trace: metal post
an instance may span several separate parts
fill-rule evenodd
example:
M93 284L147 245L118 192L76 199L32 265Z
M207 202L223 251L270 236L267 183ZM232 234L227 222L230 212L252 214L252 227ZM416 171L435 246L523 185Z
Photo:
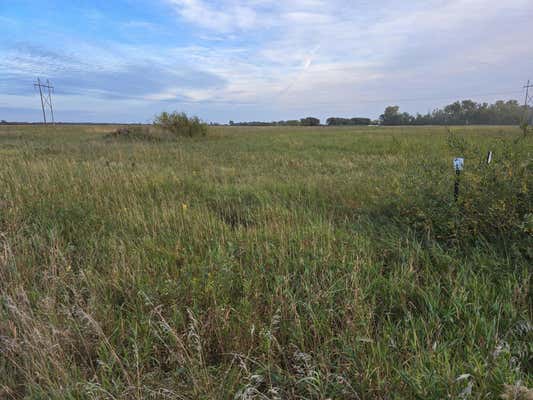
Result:
M463 171L464 165L464 158L455 158L454 161L454 165L456 176L455 174L454 193L454 198L455 202L457 202L459 197L460 181L460 177L462 169Z
M458 201L459 193L459 184L461 171L460 170L456 170L456 175L454 189L454 201L456 202Z

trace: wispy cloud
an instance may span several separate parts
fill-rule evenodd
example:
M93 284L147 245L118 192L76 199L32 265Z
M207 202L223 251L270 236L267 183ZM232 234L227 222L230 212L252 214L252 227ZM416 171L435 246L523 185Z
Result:
M308 99L324 93L332 104L336 98L350 99L356 103L369 90L376 88L383 97L386 85L398 86L396 80L410 77L429 90L435 89L427 82L428 72L435 71L440 79L445 71L451 77L468 76L474 62L473 55L494 61L501 67L505 67L513 57L525 56L528 46L509 45L518 37L533 34L533 30L523 17L533 10L532 2L522 0L511 0L504 3L492 0L415 1L403 6L390 2L382 2L383 8L374 3L359 2L350 6L341 1L251 2L227 1L220 3L216 11L204 0L189 1L172 1L178 12L186 21L202 29L225 32L242 29L252 35L257 31L268 31L268 35L246 51L238 60L213 54L212 49L207 50L205 57L208 67L215 70L230 82L226 96L259 99L290 91L292 95L288 102L299 100L305 104ZM246 7L247 21L260 20L261 24L244 24L232 19L234 8ZM520 28L513 28L511 23L521 16L524 23ZM511 29L504 32L499 28L503 22ZM216 12L216 18L200 18L200 15L211 15ZM422 75L413 76L412 70L417 71ZM488 77L480 74L479 81Z
M93 107L108 110L110 102L143 105L150 110L160 107L189 108L209 119L267 119L295 117L302 112L324 117L336 114L358 114L377 115L387 103L396 99L417 98L469 97L470 93L491 92L518 88L533 64L526 38L533 36L533 3L529 0L414 0L409 2L359 0L352 2L337 0L160 0L157 4L162 15L156 19L147 15L130 15L122 0L116 0L123 6L118 20L101 9L83 15L85 23L111 27L108 34L93 40L83 35L63 36L62 43L55 49L31 39L31 33L22 38L11 38L0 45L0 88L5 96L26 94L29 82L39 75L54 79L59 95L70 96L83 94L94 99ZM425 100L408 104L410 111L423 111L441 104ZM62 35L62 26L49 26L56 39ZM164 38L153 38L164 31Z
M169 3L173 5L180 16L191 23L199 25L206 29L219 32L226 33L238 30L242 30L257 29L261 22L258 16L258 12L252 1L252 7L245 2L222 2L218 5L212 5L202 0L169 0Z
M27 80L39 76L45 76L54 81L58 94L89 94L104 98L134 98L150 100L163 100L182 99L186 90L213 87L221 87L225 81L220 77L202 70L182 63L179 68L173 68L172 63L155 60L145 51L137 49L143 56L135 58L128 56L121 58L120 54L128 54L132 49L128 46L122 50L119 45L108 49L94 49L88 53L89 57L80 58L76 55L59 53L35 47L28 44L18 43L17 47L9 50L0 61L0 72L16 80ZM10 94L24 94L31 90L26 81L24 86L11 86ZM0 84L9 88L8 80L0 80ZM112 53L115 57L108 57L106 53Z

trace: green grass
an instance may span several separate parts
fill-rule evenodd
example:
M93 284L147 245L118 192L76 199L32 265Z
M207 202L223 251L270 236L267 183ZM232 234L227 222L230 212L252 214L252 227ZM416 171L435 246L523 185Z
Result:
M0 131L0 398L27 399L389 399L498 398L505 384L533 386L531 271L531 230L498 225L490 229L466 199L462 210L454 204L452 158L460 154L450 148L445 127L373 128L212 128L209 138L151 142L105 138L111 127L59 126L55 128L5 126ZM507 143L521 134L518 128L470 127L452 130L481 152L494 150L496 165ZM521 142L519 165L527 164L520 179L520 204L531 217L531 139ZM511 216L508 203L518 195L509 189L489 211ZM459 215L472 229L465 233L455 226ZM474 181L465 170L464 191ZM467 171L474 162L467 157Z

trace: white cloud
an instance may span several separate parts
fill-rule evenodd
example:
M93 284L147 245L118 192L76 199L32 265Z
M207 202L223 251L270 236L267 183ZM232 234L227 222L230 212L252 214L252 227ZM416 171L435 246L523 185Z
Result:
M525 56L528 46L511 45L517 38L517 32L501 29L501 23L511 26L514 18L532 12L533 4L528 0L511 0L504 2L493 0L447 0L415 1L404 4L390 1L374 2L359 1L348 4L339 0L322 1L306 0L281 2L225 0L217 3L216 7L206 0L171 0L177 11L187 22L205 30L223 33L242 31L243 38L250 37L254 40L229 56L227 50L217 47L198 50L194 57L201 60L208 70L222 76L229 82L225 90L216 92L216 96L231 101L245 100L268 101L273 98L279 101L310 103L310 99L322 98L326 101L359 101L368 90L375 88L377 97L393 97L387 90L388 85L399 86L398 80L411 79L422 88L431 89L431 74L459 78L477 69L472 64L477 61L502 68L507 65L512 57ZM525 24L521 34L525 37L533 35L533 27ZM237 10L244 10L245 19L240 19ZM405 89L410 86L406 80Z
M202 0L169 0L170 3L174 5L178 13L186 20L209 30L225 33L231 32L237 30L245 30L255 28L261 23L257 17L257 12L253 7L247 6L245 2L233 2L223 3L221 7L215 7L210 5Z
M377 115L390 100L408 98L469 97L471 93L519 87L527 69L533 70L533 62L526 38L533 37L533 2L529 0L414 0L407 2L392 0L286 0L160 0L175 12L180 36L177 40L186 44L118 42L88 42L73 38L64 39L62 57L46 51L40 53L32 49L0 50L0 73L20 76L51 75L63 72L78 76L85 73L101 76L100 86L114 83L112 78L123 73L145 78L148 84L124 88L133 99L154 106L161 102L179 108L187 104L198 104L198 109L206 119L213 113L226 111L228 118L237 119L238 105L257 106L257 112L274 113L254 117L268 119L296 117L303 112L324 117L339 113ZM167 38L174 26L160 26L152 20L131 19L116 25L125 30L155 32L165 31ZM412 104L414 111L424 111L440 104L424 101ZM105 87L96 87L90 95L101 95ZM241 119L254 118L245 108Z

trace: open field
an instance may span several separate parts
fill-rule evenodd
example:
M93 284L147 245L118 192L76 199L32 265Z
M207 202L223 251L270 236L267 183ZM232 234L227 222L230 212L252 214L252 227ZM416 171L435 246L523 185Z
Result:
M517 127L454 127L451 135L444 127L374 128L212 128L208 138L153 142L104 138L110 127L78 127L0 126L0 399L389 399L498 398L506 384L533 387L533 346L531 282L532 196L531 138L515 141L521 134ZM453 156L467 157L459 202L453 202ZM493 164L486 166L481 161L489 148L496 155Z

